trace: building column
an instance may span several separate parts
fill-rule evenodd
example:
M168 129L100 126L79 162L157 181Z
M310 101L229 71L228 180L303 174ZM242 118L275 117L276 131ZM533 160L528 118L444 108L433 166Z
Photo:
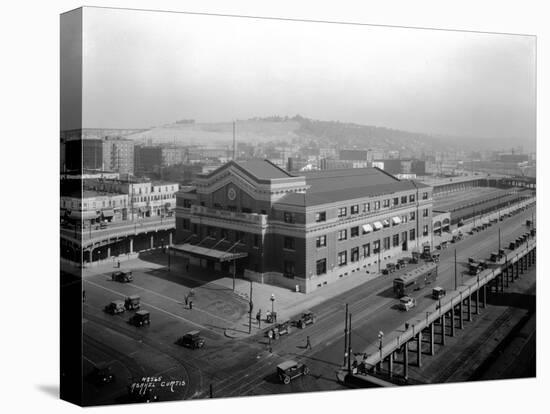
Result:
M173 235L170 231L169 236L169 246L172 246L173 239Z
M394 354L395 353L391 352L388 357L388 369L390 378L392 377L393 373L393 364Z
M429 351L432 356L435 354L434 343L434 323L432 322L429 327L430 343L430 351Z
M463 329L463 300L461 300L459 304L459 329Z
M153 249L154 247L154 235L151 235L150 240L150 249Z
M132 237L130 237L129 240L129 253L133 253L133 241L134 241Z
M105 258L109 259L111 256L111 247L107 247L107 257Z
M482 306L485 310L486 306L486 293L487 293L486 289L486 285L484 285L483 288L482 296L483 296Z
M417 366L420 367L421 367L421 363L422 345L422 333L420 330L417 335Z
M440 317L441 333L441 345L445 345L446 326L446 314L444 314Z
M454 307L452 307L451 311L450 309L451 327L451 337L454 337L455 335L455 322Z
M471 301L472 297L471 294L470 294L467 299L468 306L467 307L467 321L470 322L471 320L472 311L471 306Z
M404 378L407 379L408 379L408 342L407 340L403 346L403 350L404 354L403 356L404 368Z
M477 289L475 293L475 302L476 306L475 307L475 314L478 315L479 315L479 289Z

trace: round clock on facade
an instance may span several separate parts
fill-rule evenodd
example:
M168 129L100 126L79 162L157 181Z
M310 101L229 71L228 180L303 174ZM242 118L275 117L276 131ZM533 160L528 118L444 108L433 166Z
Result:
M232 187L230 187L228 191L227 195L229 199L229 200L233 201L235 200L237 195L236 190Z

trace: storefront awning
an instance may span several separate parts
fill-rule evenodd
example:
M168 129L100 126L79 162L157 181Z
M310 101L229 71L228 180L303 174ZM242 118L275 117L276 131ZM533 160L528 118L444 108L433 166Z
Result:
M91 219L95 219L100 215L95 211L75 211L71 211L71 212L69 216L71 219L80 219L84 220Z
M232 261L241 258L247 257L249 253L243 252L230 252L213 249L187 243L182 245L176 245L172 246L173 250L188 254L194 256L222 262Z
M102 210L101 215L104 217L113 217L114 215L114 210L112 209Z
M401 224L401 218L397 216L396 216L392 218L392 222L394 225L397 224Z
M384 227L389 227L390 225L390 224L389 220L385 219L382 223Z
M365 234L373 231L373 227L369 224L365 224L362 227L364 235Z
M375 230L379 230L383 228L383 224L381 222L377 221L378 222L374 222L373 225Z

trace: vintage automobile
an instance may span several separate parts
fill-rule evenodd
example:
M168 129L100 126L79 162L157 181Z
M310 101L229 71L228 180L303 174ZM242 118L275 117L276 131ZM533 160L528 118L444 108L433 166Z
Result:
M111 383L115 381L115 376L111 371L109 367L99 367L95 366L92 370L86 377L88 381L97 386L100 386Z
M495 263L499 261L500 260L500 256L498 252L492 252L490 256L490 261Z
M432 291L432 298L437 300L440 299L446 295L446 291L444 288L440 287L434 287Z
M516 242L513 241L509 243L509 250L514 250L517 246L516 247Z
M187 347L191 349L199 349L205 347L205 339L200 335L200 331L195 330L186 333L177 340L176 343L181 346Z
M145 310L139 310L129 319L129 323L137 327L141 327L145 325L149 325L150 323L150 312Z
M298 328L302 329L306 327L307 325L316 323L315 322L315 316L312 311L307 311L302 314L300 318L298 319L296 324Z
M398 306L399 310L404 311L408 311L408 310L413 308L416 304L416 300L415 299L408 296L402 296L404 297L400 298L399 304Z
M112 280L115 281L123 283L128 283L133 281L132 271L116 271L112 273Z
M404 268L407 266L407 260L405 258L401 258L397 260L397 266L399 269Z
M112 315L123 313L125 310L124 302L120 300L116 300L109 303L109 304L105 306L104 311Z
M474 263L469 263L469 267L468 274L472 276L478 275L483 269L482 268L481 264L477 262L472 262Z
M125 298L124 305L127 310L135 310L140 308L140 296L136 295L132 295Z
M304 364L292 360L288 360L278 365L277 366L277 375L280 381L286 384L290 384L291 380L301 376L309 374L309 368Z

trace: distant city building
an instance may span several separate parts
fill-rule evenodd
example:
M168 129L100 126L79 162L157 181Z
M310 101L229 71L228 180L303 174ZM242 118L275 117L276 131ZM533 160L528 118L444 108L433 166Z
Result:
M292 174L265 160L248 160L228 163L212 172L198 177L192 186L187 187L177 194L175 254L181 255L192 264L218 271L236 273L257 282L277 285L308 293L329 283L336 282L353 272L371 269L376 273L378 263L399 254L422 248L422 244L431 240L432 224L432 188L421 183L402 181L380 170L372 168L322 171Z
M88 190L77 190L74 194L68 195L61 195L61 216L65 219L71 221L78 222L82 221L83 225L105 221L109 222L113 221L126 220L128 212L128 194L121 194Z
M425 161L413 159L385 159L383 160L377 160L373 161L373 166L382 169L387 172L394 175L402 174L425 175L426 173L426 165Z
M113 180L93 179L83 181L84 189L110 193L128 194L128 215L129 219L150 217L155 216L171 216L175 207L175 194L179 189L179 184L171 182L156 182L136 180Z
M120 137L106 137L103 141L103 170L114 171L124 174L134 174L134 148L135 144L133 140L128 139L124 139Z
M345 150L340 150L339 153L339 160L360 161L368 161L368 157L369 151L367 150L352 150L349 149Z

